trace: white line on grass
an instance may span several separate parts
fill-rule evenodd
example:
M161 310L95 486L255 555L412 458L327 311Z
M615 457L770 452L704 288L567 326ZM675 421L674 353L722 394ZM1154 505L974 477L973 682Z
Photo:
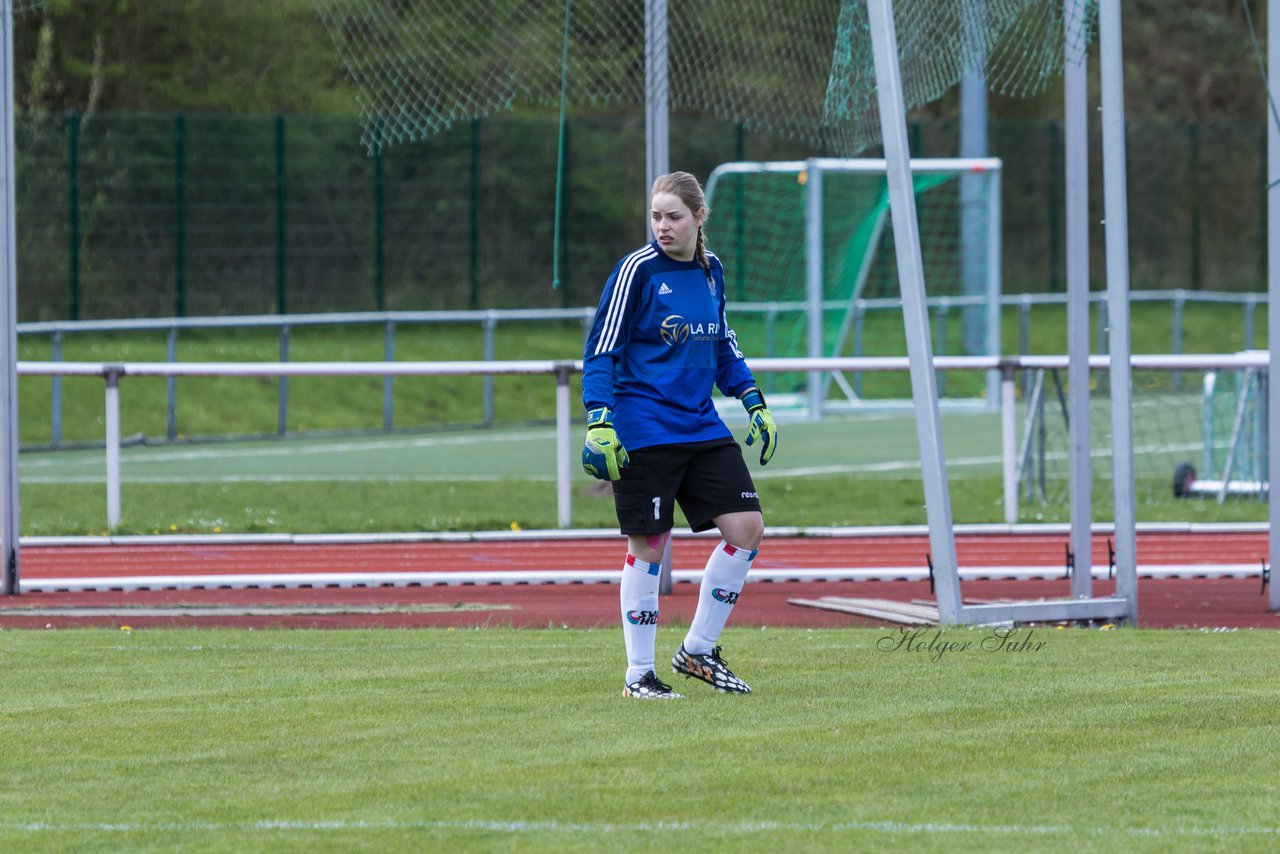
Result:
M292 455L312 455L384 450L399 451L407 449L489 444L501 441L525 441L554 439L554 430L543 430L508 433L487 433L470 435L374 439L363 441L326 442L314 444L243 448L222 444L180 450L136 451L129 454L129 462L159 462L221 460L244 458L279 457L283 454ZM60 452L52 452L46 455L22 460L22 469L66 465L66 459L60 456Z
M144 484L173 484L190 485L194 483L301 483L318 482L435 483L524 481L541 482L554 482L554 476L533 474L455 474L430 475L366 474L279 474L175 475L125 475L121 477L121 483ZM30 477L23 475L20 483L45 485L86 484L103 484L106 476L90 475L38 475Z
M327 821L262 820L254 822L61 823L45 822L0 822L0 829L6 832L45 833L85 832L124 833L252 832L259 831L344 832L378 830L409 830L502 832L517 835L529 833L576 834L633 834L654 831L690 831L726 834L752 834L776 832L838 833L873 832L895 835L982 835L1038 836L1057 835L1120 836L1163 839L1192 838L1280 837L1280 827L1215 827L1211 826L1131 827L949 823L927 822L863 821L802 823L798 822L665 822L624 824L581 822L471 820L373 821L340 819Z
M122 482L144 484L189 484L194 480L211 483L380 482L496 482L513 480L551 483L553 475L525 474L410 474L406 475L388 474L289 474L157 475L142 475L127 473L122 476ZM753 478L768 479L855 474L869 474L920 470L920 462L915 459L869 463L764 469L753 472ZM39 467L23 461L21 482L32 484L96 484L105 482L105 475L88 474L74 475L27 475L32 468L52 466L44 460L30 461L45 464ZM997 455L952 457L946 461L949 468L999 465L1003 459ZM145 463L200 458L196 456L187 457L151 455L143 457L132 457L127 461L129 466ZM1196 450L1198 446L1171 446L1163 448L1135 448L1136 454ZM1066 452L1045 454L1047 460L1066 460ZM253 456L279 456L280 450L264 449ZM1109 451L1095 451L1094 456L1100 458L1109 456ZM222 458L246 455L237 451ZM212 453L202 458L219 459L219 455Z

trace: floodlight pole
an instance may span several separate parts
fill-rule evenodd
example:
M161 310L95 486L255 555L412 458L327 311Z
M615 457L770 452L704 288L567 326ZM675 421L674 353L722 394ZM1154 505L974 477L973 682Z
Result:
M902 302L924 488L940 623L947 626L961 622L963 607L960 596L954 534L941 431L936 379L934 370L918 222L914 196L896 32L891 0L867 0L879 107Z
M667 0L645 0L645 94L646 182L644 193L644 240L650 239L649 193L656 179L670 171L669 158L669 112L668 7ZM670 539L668 538L660 572L659 593L670 593L673 584Z
M10 595L19 593L19 566L18 561L19 529L18 416L16 262L14 124L13 93L13 10L11 0L0 0L0 110L3 117L0 126L0 225L3 229L0 239L0 377L0 563L0 593Z
M1068 0L1064 9L1064 133L1068 352L1069 470L1070 545L1073 561L1070 592L1074 598L1088 598L1092 592L1092 486L1089 359L1090 351L1087 70L1087 43L1085 24L1087 0Z
M963 311L964 353L1000 356L999 324L1000 318L1000 293L990 293L991 276L1000 266L999 254L990 255L990 235L999 233L998 224L984 221L998 205L984 196L988 189L976 174L966 173L960 177L961 240L963 293L967 296L985 296L988 303L985 309L981 306L968 306ZM960 83L960 129L959 156L968 160L988 157L988 101L985 71L987 52L984 39L987 0L964 0L964 46L967 59ZM987 399L992 408L996 407L1001 393L1001 372L993 369L987 376Z
M1137 598L1136 525L1134 501L1132 417L1132 377L1130 337L1127 187L1120 0L1101 0L1099 15L1100 67L1101 82L1107 301L1109 329L1113 482L1114 486L1116 595L1128 602L1126 618L1136 624L1138 616Z
M1280 91L1280 0L1270 0L1268 7L1268 76L1266 117L1267 131L1267 239L1269 311L1268 316L1269 351L1269 382L1280 376L1280 359L1276 356L1280 346L1280 127L1275 98ZM1268 453L1269 541L1268 564L1273 572L1280 558L1280 504L1270 493L1270 485L1280 483L1280 388L1270 387L1267 406L1268 424ZM1280 610L1280 585L1273 576L1268 588L1268 608L1272 611Z
M645 0L645 86L646 180L644 200L645 216L644 231L646 242L649 238L648 194L658 176L669 173L669 86L668 63L668 11L667 0Z

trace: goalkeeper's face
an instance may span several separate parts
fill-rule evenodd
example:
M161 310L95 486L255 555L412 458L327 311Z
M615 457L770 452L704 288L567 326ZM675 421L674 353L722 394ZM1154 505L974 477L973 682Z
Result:
M688 261L693 260L696 246L697 233L701 222L701 215L695 215L679 197L671 193L660 192L654 194L651 201L651 224L654 235L663 251L669 256L677 260Z

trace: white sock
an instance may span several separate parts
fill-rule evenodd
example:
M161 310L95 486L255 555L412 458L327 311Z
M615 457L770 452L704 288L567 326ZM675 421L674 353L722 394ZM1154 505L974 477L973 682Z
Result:
M620 588L620 598L623 633L628 664L625 683L630 684L654 669L656 631L658 622L659 591L661 562L648 563L628 554L622 572Z
M747 574L758 551L741 549L722 540L708 559L701 583L698 606L684 642L684 650L696 654L708 654L714 648L745 583Z

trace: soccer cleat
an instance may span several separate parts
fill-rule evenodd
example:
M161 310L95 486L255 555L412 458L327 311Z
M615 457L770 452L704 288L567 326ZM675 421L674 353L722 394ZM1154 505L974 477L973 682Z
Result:
M670 686L659 680L654 671L650 671L639 679L624 686L622 694L624 698L647 699L682 699L683 695L673 692Z
M702 680L721 692L728 693L751 693L751 688L731 672L720 655L721 647L716 646L710 654L695 654L687 652L683 643L671 662L675 673Z

